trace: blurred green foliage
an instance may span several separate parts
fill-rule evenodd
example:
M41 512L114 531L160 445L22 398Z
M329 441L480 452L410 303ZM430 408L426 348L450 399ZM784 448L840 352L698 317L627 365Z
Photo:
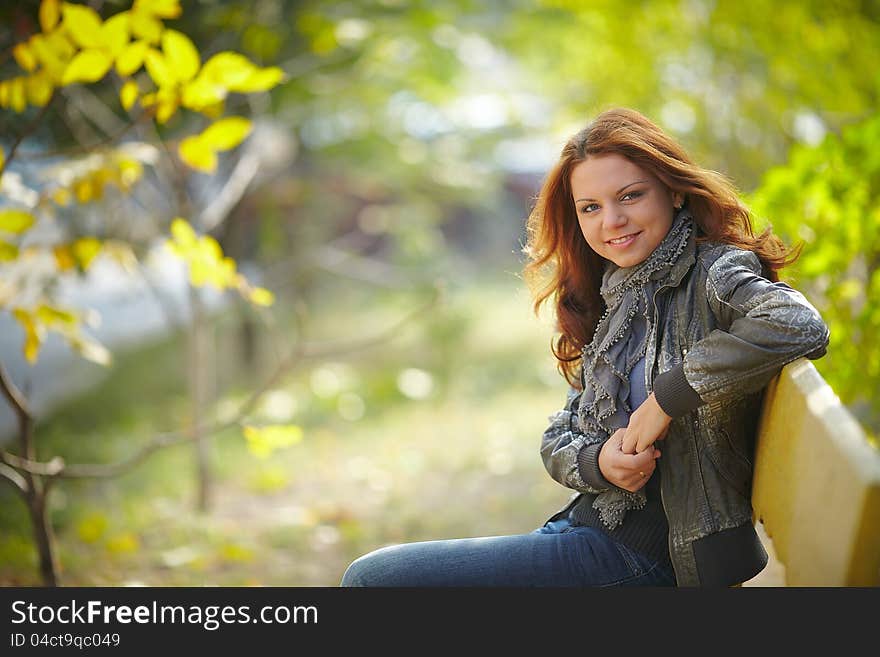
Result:
M799 146L793 149L788 164L770 170L750 200L756 213L772 220L774 229L790 243L801 239L805 244L804 253L791 269L791 279L808 293L821 310L832 334L828 357L817 362L817 367L844 402L851 406L870 430L880 431L880 302L880 142L880 114L865 122L845 128L840 136L830 135L815 147Z

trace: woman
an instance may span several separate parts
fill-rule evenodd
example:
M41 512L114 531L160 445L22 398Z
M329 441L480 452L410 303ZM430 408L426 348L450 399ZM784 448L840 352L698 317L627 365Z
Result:
M641 114L627 108L605 111L569 140L545 181L528 222L526 278L535 292L535 313L548 298L555 306L559 336L552 347L560 371L570 385L565 407L552 416L540 449L547 472L560 484L577 491L566 506L529 534L421 542L381 548L352 562L341 585L386 586L594 586L627 585L732 586L748 580L763 569L768 559L753 526L750 498L754 441L764 388L784 365L800 357L817 358L825 353L830 332L817 311L801 294L778 280L777 270L797 259L769 229L756 237L748 213L727 178L693 164L683 148Z

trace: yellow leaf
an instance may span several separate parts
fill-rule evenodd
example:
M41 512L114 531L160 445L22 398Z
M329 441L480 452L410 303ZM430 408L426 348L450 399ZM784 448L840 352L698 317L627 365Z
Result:
M116 535L110 538L105 541L105 546L108 552L112 554L127 554L137 552L140 546L138 539L132 532L125 532Z
M37 67L38 63L36 57L26 43L18 43L13 49L13 56L21 68L29 72L33 72Z
M236 544L228 543L223 546L219 552L221 559L226 562L245 563L252 561L254 557L253 550L247 548Z
M120 100L122 107L126 110L130 110L136 101L138 96L139 91L137 83L132 80L127 80L120 91Z
M178 0L135 0L134 9L145 12L163 18L176 18L181 15L182 10Z
M242 80L237 82L229 87L230 91L235 91L243 93L249 93L268 90L275 86L284 79L284 73L282 69L278 67L268 67L253 71L249 76Z
M212 272L212 283L219 289L224 289L228 287L232 287L235 283L237 278L236 273L236 262L231 258L225 257L218 261L217 265ZM204 239L209 239L216 242L213 238L207 237ZM220 248L218 243L218 249Z
M291 446L301 441L303 437L303 429L297 425L276 425L264 427L244 426L243 433L248 445L248 449L256 456L260 458L266 458L277 449Z
M42 343L42 338L38 330L33 325L29 325L26 329L26 337L23 352L26 359L29 363L35 363L38 358L39 353Z
M79 82L91 83L102 79L108 71L112 63L111 57L103 51L94 49L80 51L71 61L64 73L62 80L63 85Z
M167 87L174 86L177 81L174 73L163 55L158 51L154 49L150 49L146 51L145 60L145 66L151 78L158 87Z
M194 169L208 173L212 173L216 170L217 164L217 157L215 151L202 141L199 136L191 136L182 140L179 146L178 151L181 160Z
M223 256L222 248L216 240L212 236L205 235L200 238L199 249L199 254L205 262L215 265L219 264Z
M21 234L30 228L35 223L35 217L26 211L11 209L0 210L0 231L15 234Z
M183 218L177 217L172 221L171 228L172 236L179 246L189 249L195 246L198 240L197 234L187 221Z
M25 333L25 343L23 348L24 356L28 362L33 363L37 360L40 347L45 336L45 329L35 323L33 318L27 311L20 309L14 309L13 315L23 328Z
M119 55L116 60L116 69L119 74L123 76L128 76L134 73L143 65L145 56L149 48L149 43L143 40L130 42Z
M250 120L240 117L230 117L220 120L211 125L200 135L200 139L211 149L220 151L232 149L243 141L251 131L252 125Z
M45 106L51 99L54 87L50 78L46 73L42 71L28 77L25 82L27 97L30 104L34 106L41 107Z
M109 19L105 22L102 28L102 38L106 49L114 60L125 50L129 40L129 16L128 12L120 12Z
M274 463L267 463L251 478L253 488L258 492L271 494L280 491L289 485L291 478L289 471L282 466Z
M37 34L32 36L29 42L33 53L41 65L50 75L53 81L60 81L67 66L67 62L62 59L50 45L46 38L41 34Z
M0 239L0 262L15 260L19 254L19 249L16 245L8 243Z
M162 35L162 48L167 62L178 80L182 82L188 82L194 78L200 67L200 59L198 51L189 38L180 32L166 28Z
M77 523L76 528L77 534L81 540L87 543L94 543L98 541L105 532L108 526L108 522L106 516L99 512L88 515Z
M9 81L9 102L10 106L15 112L20 113L26 109L27 105L27 97L24 77L16 77Z
M275 300L274 293L264 288L258 287L251 290L248 295L249 300L255 305L267 307L272 305Z
M42 31L47 33L52 31L58 23L60 16L60 5L59 0L43 0L40 6L39 13L39 20Z
M89 202L93 199L98 197L97 189L95 190L91 179L87 176L78 180L73 183L73 193L78 203L83 204Z
M101 249L101 241L92 237L87 237L76 240L72 246L72 251L82 270L88 270L95 257L98 255Z
M198 111L210 119L218 119L223 115L225 107L225 103L222 101L202 107Z
M75 267L76 263L70 248L66 245L57 245L53 248L53 252L58 269L62 271L69 271Z
M94 363L106 366L112 362L112 356L108 350L102 345L81 335L66 335L69 345L82 357Z
M51 196L52 200L57 204L62 206L66 206L70 203L71 197L70 190L64 187L59 187L52 191Z
M159 90L157 95L158 103L156 118L160 124L166 123L171 116L175 113L179 105L179 95L168 88L164 88Z
M206 80L220 84L227 88L231 89L237 84L243 84L258 68L244 56L238 53L230 51L223 51L210 58L205 64L202 72Z
M131 33L135 36L139 37L149 43L156 43L160 40L163 29L163 26L161 22L148 13L138 10L137 3L130 13L129 21Z
M104 45L102 34L102 22L96 11L88 6L73 4L65 2L62 6L64 24L75 43L83 48L99 48Z
M104 195L104 189L107 182L112 179L112 174L107 168L101 168L91 172L89 176L88 176L91 188L92 200L100 200Z
M236 273L236 263L230 258L225 258L218 242L210 236L202 236L190 249L178 249L177 254L185 259L189 265L190 281L193 286L200 287L206 285L211 285L219 289L225 289L238 283L238 277Z
M205 263L197 260L188 260L190 283L195 287L201 287L207 285L210 277L209 267L206 266Z
M223 101L227 94L227 90L221 85L209 80L204 75L199 75L196 79L186 84L183 88L181 101L184 106L195 111L202 111Z
M46 325L76 326L78 323L78 318L72 313L56 307L51 306L47 304L41 304L36 311L36 317Z
M46 43L56 56L63 61L69 60L74 55L77 50L77 46L68 39L68 30L60 29L46 35Z
M128 189L142 177L143 173L143 166L139 161L127 158L123 158L118 161L120 182L124 190Z

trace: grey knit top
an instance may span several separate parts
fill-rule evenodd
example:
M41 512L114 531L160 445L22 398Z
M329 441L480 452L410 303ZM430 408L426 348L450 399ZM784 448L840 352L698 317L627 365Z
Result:
M663 562L671 567L668 549L668 526L662 503L660 489L660 468L656 467L644 488L647 501L643 508L628 511L623 523L610 530L600 521L599 512L592 507L596 494L584 493L568 514L572 525L595 527L631 549ZM615 486L604 478L599 468L598 457L602 444L586 445L578 454L578 464L581 476L592 487L600 489ZM628 407L633 410L639 407L648 397L645 380L645 358L644 353L633 367L629 376L629 386ZM637 315L632 326L634 342L638 343L638 333L648 330L645 317ZM662 442L658 446L662 450Z

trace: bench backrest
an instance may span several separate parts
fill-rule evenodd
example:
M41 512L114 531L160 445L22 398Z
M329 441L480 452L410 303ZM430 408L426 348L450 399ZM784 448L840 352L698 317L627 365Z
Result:
M864 431L809 360L802 358L783 368L767 388L757 439L752 501L756 520L761 520L779 560L785 565L786 583L791 586L880 586L880 451L869 443Z

